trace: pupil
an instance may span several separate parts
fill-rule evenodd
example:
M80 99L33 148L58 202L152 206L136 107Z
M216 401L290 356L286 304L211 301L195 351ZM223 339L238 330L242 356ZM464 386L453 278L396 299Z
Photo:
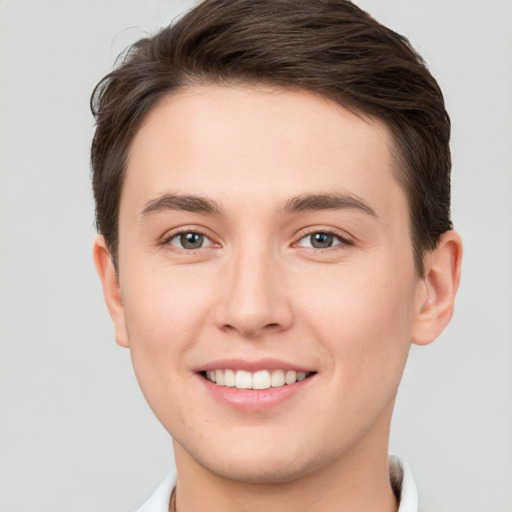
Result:
M311 236L311 245L315 248L327 248L332 246L333 242L333 235L332 235L325 233L316 233Z
M194 249L199 248L203 245L204 236L200 234L196 233L187 233L180 236L180 241L182 246L186 249Z

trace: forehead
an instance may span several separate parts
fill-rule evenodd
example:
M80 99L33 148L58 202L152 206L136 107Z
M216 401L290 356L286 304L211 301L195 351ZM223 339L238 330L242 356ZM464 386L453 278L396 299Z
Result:
M164 98L150 111L138 131L131 145L121 203L121 211L128 195L131 206L140 205L149 199L169 191L214 196L221 201L246 203L264 198L267 204L308 192L350 192L376 203L378 208L389 206L394 196L403 195L394 178L391 137L386 127L378 120L357 115L335 103L311 93L258 86L221 86L207 85L192 87Z

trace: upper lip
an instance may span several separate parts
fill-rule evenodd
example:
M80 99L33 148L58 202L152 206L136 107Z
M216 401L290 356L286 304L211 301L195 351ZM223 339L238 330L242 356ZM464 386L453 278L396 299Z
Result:
M265 358L252 361L241 359L232 358L228 359L220 359L212 361L198 367L195 371L197 372L210 371L220 369L245 370L245 371L254 372L262 370L275 370L279 369L284 370L292 370L298 372L303 372L310 373L314 371L313 369L294 363L271 358Z

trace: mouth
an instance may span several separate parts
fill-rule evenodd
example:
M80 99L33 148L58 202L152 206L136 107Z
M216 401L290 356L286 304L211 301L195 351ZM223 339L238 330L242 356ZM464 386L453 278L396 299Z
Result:
M287 386L291 386L299 382L306 380L317 372L309 372L280 369L264 369L253 372L245 370L223 369L214 369L199 372L202 377L217 386L221 387L234 388L248 390L262 390Z

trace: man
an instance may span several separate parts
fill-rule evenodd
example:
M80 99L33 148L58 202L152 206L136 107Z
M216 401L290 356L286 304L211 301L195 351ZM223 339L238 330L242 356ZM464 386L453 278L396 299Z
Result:
M101 81L91 100L98 125L91 150L98 230L93 254L119 345L130 348L136 375L149 405L173 438L176 470L141 510L190 512L202 510L408 511L417 509L416 489L406 464L387 455L389 429L395 396L411 343L422 345L432 342L450 321L460 273L461 243L450 222L450 125L439 86L405 39L384 27L349 1L243 0L206 0L176 23L135 44L118 68Z

